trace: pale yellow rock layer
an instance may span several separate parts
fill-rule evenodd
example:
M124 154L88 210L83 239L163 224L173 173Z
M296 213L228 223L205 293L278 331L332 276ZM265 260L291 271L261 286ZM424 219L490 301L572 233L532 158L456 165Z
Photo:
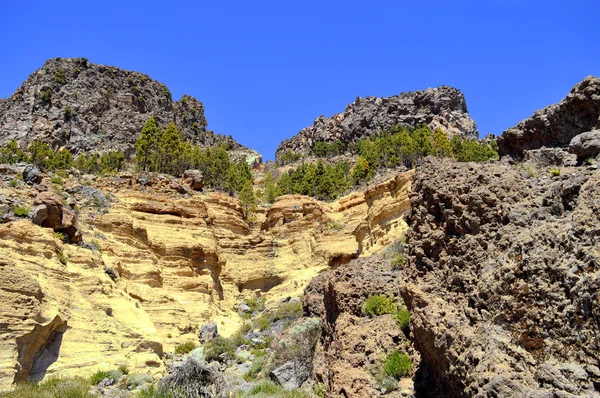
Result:
M259 294L271 300L300 295L310 280L325 268L338 266L357 256L371 254L402 237L407 228L402 216L410 207L408 195L413 172L399 173L389 180L328 204L299 194L280 197L269 209L259 209L257 221L250 225L244 220L238 200L219 193L198 194L186 199L153 192L142 192L126 187L109 187L118 198L106 214L87 217L83 211L79 223L86 242L101 245L101 253L86 248L60 243L51 230L39 227L26 220L0 225L0 389L4 389L31 370L31 375L73 374L88 375L97 369L109 369L124 364L134 372L153 369L156 376L165 371L159 356L181 342L197 339L196 334L200 325L209 321L217 321L220 335L230 335L241 325L241 319L233 309L240 301ZM120 275L114 282L105 271L108 267ZM25 339L31 342L29 352L17 344ZM66 266L59 261L61 251L68 260Z

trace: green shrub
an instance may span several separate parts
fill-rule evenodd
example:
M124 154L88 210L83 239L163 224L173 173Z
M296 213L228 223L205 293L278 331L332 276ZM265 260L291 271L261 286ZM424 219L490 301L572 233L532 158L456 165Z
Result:
M9 181L8 186L13 188L18 186L19 185L18 180L14 179L13 179Z
M220 355L227 353L230 357L234 357L235 346L232 339L225 338L221 337L217 337L217 338L205 344L205 351L204 355L207 362L218 360Z
M59 185L63 185L64 183L64 182L60 176L56 175L51 178L51 183Z
M282 319L295 318L299 318L302 314L302 305L301 301L293 301L295 302L284 303L275 309L271 316L271 321L274 322Z
M47 89L39 91L37 94L37 98L43 103L48 103L51 101L52 95L53 94L51 89L49 88L47 88Z
M180 344L175 347L175 354L186 354L197 348L197 344L191 341L189 341Z
M401 270L404 268L406 261L404 254L398 254L391 262L391 266L393 270Z
M24 206L15 206L13 210L14 214L18 217L26 217L29 213L30 209Z
M262 311L265 307L266 300L262 297L253 297L255 298L246 299L244 303L249 307L250 307L251 311L255 312L256 311Z
M97 385L103 380L107 378L111 378L109 371L101 371L103 370L95 372L91 377L90 380L92 384L93 385Z
M250 367L247 372L243 375L244 380L249 381L255 380L258 375L262 369L265 359L266 351L262 350L255 353L255 357Z
M55 73L54 75L55 79L56 82L62 85L64 85L66 82L66 74L64 69L58 69Z
M72 115L72 110L71 106L67 105L64 110L64 117L67 121L71 119Z
M54 235L55 238L63 242L65 241L66 237L63 233L59 232L55 232Z
M118 368L118 370L121 374L126 375L128 375L129 374L129 370L127 366L125 365L120 365Z
M561 172L559 168L553 168L548 170L548 172L553 176L560 176L561 174Z
M138 397L141 398L171 398L173 397L170 391L161 392L155 385L151 385L150 387L144 390L139 391L138 393Z
M314 386L313 391L316 396L320 398L324 398L325 396L326 388L324 384L322 383L316 383Z
M68 259L66 255L61 251L62 252L57 253L58 259L61 264L66 265L68 264Z
M373 295L367 299L364 305L363 310L366 315L372 315L395 314L397 311L397 307L394 301L394 298L383 295Z
M383 366L384 373L388 376L397 379L408 375L412 368L412 362L410 358L407 354L396 352L388 356Z
M256 326L258 327L260 331L263 331L269 328L271 321L269 316L262 314L264 315L259 316L255 321Z
M410 311L407 309L402 308L398 310L395 317L401 329L404 333L408 333L410 324Z
M278 394L282 392L282 387L270 381L264 381L258 384L257 384L250 389L247 394L249 396L257 395L261 394L265 396L270 396Z

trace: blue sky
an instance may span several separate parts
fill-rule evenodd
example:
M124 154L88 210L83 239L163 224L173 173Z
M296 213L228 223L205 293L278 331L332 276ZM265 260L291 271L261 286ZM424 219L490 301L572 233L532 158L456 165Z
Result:
M224 134L230 134L240 142L257 150L270 160L280 141L295 134L321 114L329 116L340 111L357 96L384 96L441 85L456 86L465 94L470 113L478 125L481 136L491 132L497 134L532 114L537 109L558 101L566 95L572 86L588 75L600 75L600 29L595 1L510 0L464 1L265 1L72 1L5 2L0 13L0 97L9 97L31 73L51 57L88 57L90 61L143 72L168 85L177 100L183 93L195 96L205 104L209 128Z

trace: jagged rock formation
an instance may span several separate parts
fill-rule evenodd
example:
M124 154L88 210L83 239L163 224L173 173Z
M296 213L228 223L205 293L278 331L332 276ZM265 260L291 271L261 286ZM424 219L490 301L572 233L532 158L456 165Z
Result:
M344 111L329 118L320 115L315 121L313 125L304 129L295 136L282 142L279 146L276 153L277 158L287 151L299 153L307 153L316 142L322 141L331 142L339 140L346 144L382 131L388 131L394 125L420 126L425 122L433 129L440 127L450 136L458 134L466 138L478 138L478 132L475 123L468 114L465 98L459 90L451 87L443 86L414 92L408 92L386 98L368 97L364 98L358 97L353 103L348 105Z
M537 111L528 119L521 121L518 125L507 130L497 139L500 156L509 155L518 159L522 158L525 150L537 149L543 147L568 147L569 143L576 135L593 130L600 126L600 79L590 76L572 88L569 94L560 102Z
M146 120L152 115L163 128L171 121L175 122L189 140L207 147L221 141L228 142L234 150L243 148L230 137L221 136L206 130L207 123L202 102L186 94L178 101L174 102L166 86L141 73L128 71L109 66L92 64L83 59L54 58L47 61L42 68L32 73L19 89L9 98L0 100L0 145L16 138L23 148L39 137L54 148L65 147L75 153L86 152L102 152L119 149L129 155L134 151L134 143Z
M562 176L540 179L507 164L464 164L429 158L417 168L411 201L412 208L409 218L407 280L400 292L411 310L411 330L417 348L437 378L439 393L449 397L486 396L600 396L599 324L600 250L600 174L583 167L570 169Z
M259 294L269 299L299 295L312 278L325 269L339 266L360 255L375 252L403 235L407 227L402 217L410 208L408 196L413 172L407 172L333 203L324 203L305 196L282 196L267 211L261 210L255 223L247 224L238 200L221 193L200 193L187 189L182 179L121 174L117 177L72 176L64 185L65 203L73 203L79 206L78 227L82 234L84 246L62 244L50 229L38 227L28 220L0 224L0 257L11 260L0 268L0 279L10 283L0 285L0 335L0 388L8 388L13 381L53 374L79 374L87 376L97 369L124 364L139 372L148 367L156 374L164 372L159 356L181 342L196 340L200 326L210 321L217 323L219 334L227 336L237 330L241 321L234 308L242 300ZM27 185L11 188L3 184L0 188L0 196L10 197L12 203L31 206L36 188ZM23 361L18 360L22 350L17 343L33 333L39 342ZM54 359L39 361L40 352L50 352L42 357ZM11 282L18 275L18 284Z

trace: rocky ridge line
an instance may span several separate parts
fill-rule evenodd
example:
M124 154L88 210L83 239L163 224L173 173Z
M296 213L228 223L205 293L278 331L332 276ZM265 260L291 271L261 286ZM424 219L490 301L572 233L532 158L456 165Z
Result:
M134 151L136 138L147 119L152 115L163 128L170 122L175 122L188 140L203 146L210 146L220 142L227 142L232 149L245 149L231 138L216 134L206 129L207 124L202 103L193 97L184 94L179 101L174 101L167 87L142 73L123 70L115 67L89 63L86 59L55 58L47 61L43 67L34 72L10 98L0 100L0 145L14 139L24 148L39 137L54 148L65 147L73 153L90 152L123 151L130 156Z
M407 92L384 98L379 98L370 96L365 98L357 97L355 101L347 106L343 112L327 118L322 115L317 118L312 125L304 129L292 138L283 141L279 146L276 152L277 158L288 151L296 153L307 153L314 143L322 141L329 142L339 140L347 144L356 140L384 131L388 131L391 127L399 124L411 126L420 126L425 122L433 129L440 127L450 136L458 134L464 138L477 139L478 133L475 123L469 116L464 95L457 89L446 86L436 88L431 88L414 92Z

